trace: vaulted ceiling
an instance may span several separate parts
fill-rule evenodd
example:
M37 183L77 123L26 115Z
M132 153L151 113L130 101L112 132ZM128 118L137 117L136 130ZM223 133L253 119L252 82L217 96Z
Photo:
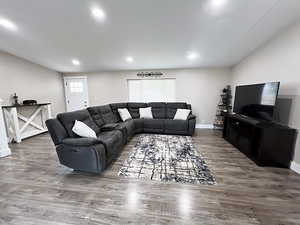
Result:
M300 0L294 0L104 0L100 1L80 0L51 0L47 1L35 0L0 0L0 49L60 72L81 72L113 70L206 67L216 67L231 66L236 64L258 47L285 28L299 20L300 16Z

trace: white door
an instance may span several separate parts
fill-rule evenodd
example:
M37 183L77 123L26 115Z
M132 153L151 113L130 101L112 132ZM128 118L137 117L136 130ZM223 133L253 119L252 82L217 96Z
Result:
M66 107L68 112L87 108L89 106L88 91L87 81L87 77L81 77L83 76L77 77L69 77L65 76L64 79L65 93Z

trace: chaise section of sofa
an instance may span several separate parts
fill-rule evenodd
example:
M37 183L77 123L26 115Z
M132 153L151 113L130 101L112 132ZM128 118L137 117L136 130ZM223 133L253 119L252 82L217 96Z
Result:
M181 102L170 103L160 102L154 102L150 103L114 103L109 105L90 107L86 109L77 111L58 114L56 119L52 119L45 121L52 139L56 147L57 153L60 163L75 170L96 173L101 173L113 159L117 157L126 143L136 134L141 133L174 134L172 135L188 135L192 136L195 130L196 118L192 113L188 116L187 120L174 120L177 109L191 109L191 105ZM98 138L83 138L76 135L72 130L76 120L83 122L96 132ZM153 119L145 118L140 118L139 108L151 107L152 111ZM133 119L122 122L117 109L127 108Z

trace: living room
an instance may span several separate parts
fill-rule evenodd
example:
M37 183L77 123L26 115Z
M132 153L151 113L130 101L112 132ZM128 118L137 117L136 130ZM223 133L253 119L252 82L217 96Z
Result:
M0 225L33 224L61 225L82 224L300 224L300 142L297 134L300 127L300 79L298 75L300 71L300 2L296 0L257 0L247 1L219 0L113 1L71 1L65 0L44 2L35 0L23 1L11 0L0 3L0 184Z

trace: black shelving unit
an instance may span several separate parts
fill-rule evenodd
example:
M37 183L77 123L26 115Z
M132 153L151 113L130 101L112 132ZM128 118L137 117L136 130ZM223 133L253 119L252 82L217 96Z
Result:
M222 94L220 96L220 100L217 106L217 109L215 118L214 123L214 128L217 129L223 129L224 127L224 119L225 115L232 112L232 103L231 105L232 99L232 95L231 88L228 84L228 86L222 90Z
M293 159L295 146L297 138L298 130L272 122L260 120L238 114L226 114L225 119L223 133L223 138L236 147L240 151L250 158L259 166L268 166L289 168Z

